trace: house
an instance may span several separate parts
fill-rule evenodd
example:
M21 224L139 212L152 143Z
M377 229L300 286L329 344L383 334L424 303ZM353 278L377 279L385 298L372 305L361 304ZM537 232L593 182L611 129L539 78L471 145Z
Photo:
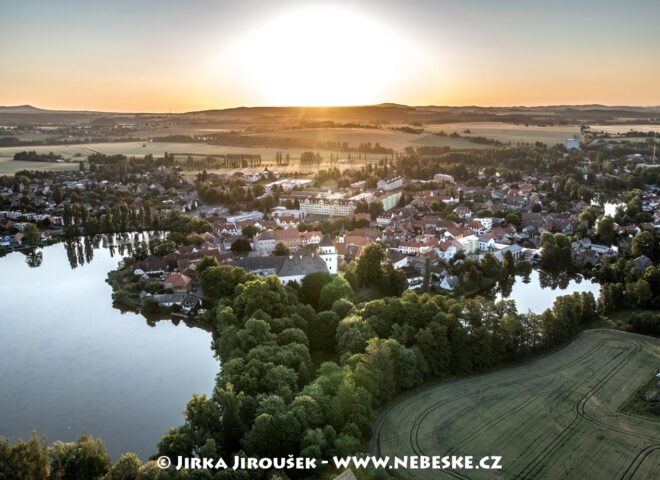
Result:
M462 246L460 242L456 240L450 239L442 242L438 245L436 249L440 256L444 261L451 261L455 257L458 252L462 250Z
M472 214L471 210L468 207L461 205L457 207L453 210L453 211L460 219L465 220L469 219Z
M391 223L394 217L394 214L390 213L383 213L378 216L376 220L377 225L381 227L385 227Z
M459 285L459 279L457 276L453 275L447 275L441 280L440 284L440 287L445 290L452 291L455 287Z
M163 286L167 289L171 289L176 292L187 292L190 290L192 279L188 276L181 273L176 272L169 274L165 280L164 279Z
M634 266L638 273L643 273L649 267L653 266L653 262L648 256L642 255L633 260L632 262Z
M307 232L302 232L300 235L300 241L301 245L309 245L314 244L318 245L323 237L323 233L320 231L309 231Z
M299 247L301 243L300 234L297 228L291 226L284 229L275 231L275 239L276 243L281 243L285 245L289 250L294 251Z
M481 252L488 252L494 250L495 246L495 241L493 236L478 236L478 250Z
M255 252L262 253L271 254L275 250L276 240L275 231L271 230L268 230L255 235L253 242Z
M424 281L424 276L418 272L409 268L406 272L407 289L411 290L419 288L423 285Z

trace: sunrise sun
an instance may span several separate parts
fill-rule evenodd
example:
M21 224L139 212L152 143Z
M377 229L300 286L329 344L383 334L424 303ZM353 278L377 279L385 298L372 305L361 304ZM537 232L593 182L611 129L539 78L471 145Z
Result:
M408 71L414 71L422 56L421 50L390 25L346 7L326 6L308 6L273 17L242 35L222 52L220 69L244 90L248 89L262 102L274 105L317 105L322 106L364 104L380 101L395 89ZM232 65L232 72L223 70L223 65Z

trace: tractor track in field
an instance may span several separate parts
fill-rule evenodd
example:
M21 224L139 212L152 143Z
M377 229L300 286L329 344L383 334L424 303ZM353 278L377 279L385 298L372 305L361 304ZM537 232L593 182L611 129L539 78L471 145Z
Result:
M607 341L601 341L589 350L567 363L555 368L542 373L524 378L485 386L470 396L481 397L484 393L494 390L524 383L542 378L573 367L573 366L585 364L596 350L597 351ZM415 453L420 454L422 453L416 440L421 423L427 418L430 413L448 402L466 397L462 393L448 398L444 398L434 403L421 412L415 419L410 434L410 443ZM517 393L521 394L538 388L536 385L532 386ZM454 418L460 415L459 411L458 413L449 418Z
M547 433L543 429L537 437L530 437L510 463L519 465L509 478L519 480L535 478L547 474L548 462L568 440L577 435L608 431L626 436L630 461L619 480L632 480L648 457L660 449L660 435L654 435L654 430L640 424L641 431L635 429L635 423L623 422L607 423L609 415L602 416L595 408L603 401L602 396L591 402L604 389L616 391L615 378L622 379L621 372L626 366L648 361L647 356L637 356L643 350L658 358L655 344L648 350L647 343L635 340L646 336L617 332L617 336L627 335L630 339L623 343L610 336L594 338L580 354L572 350L573 359L554 368L539 369L519 379L511 379L509 371L532 365L538 361L552 358L580 338L582 334L559 349L521 364L499 371L506 372L504 381L478 384L494 372L478 376L439 382L403 396L389 406L378 418L370 445L371 455L379 455L381 444L389 450L409 447L413 455L424 455L430 441L442 446L442 455L452 455L489 429L507 428L505 422L518 415L517 429L535 428L533 411L545 408L545 414L554 415L565 426L557 425L558 431ZM448 445L444 440L451 438L438 433L451 427L458 435L466 430L455 426L458 419L469 416L474 407L483 401L479 406L480 418L488 418L471 432ZM468 480L474 475L451 470L433 472L431 478L449 477ZM388 415L407 401L408 405L401 410L403 416L398 416L383 429ZM434 395L433 390L454 383L445 390L449 393L458 391L471 393L457 393L442 397ZM580 398L571 399L590 379L596 381ZM429 474L410 472L411 478L426 478ZM543 383L543 379L554 375L558 377ZM406 418L410 418L409 428L404 427ZM387 432L387 436L381 439L381 429ZM408 434L408 443L399 432ZM525 415L525 409L530 409L530 416ZM534 458L525 458L533 452ZM543 407L542 400L550 404ZM605 401L611 401L609 393ZM573 409L567 409L572 401ZM476 443L481 445L484 437Z
M602 378L581 397L575 405L575 416L571 422L559 433L555 437L547 448L529 462L523 468L514 478L515 480L529 478L533 478L544 467L543 461L556 451L563 441L566 438L575 430L584 418L584 406L627 362L631 358L641 351L641 345L635 342L635 348L613 367L608 372L606 376ZM623 353L622 351L605 364L607 366L621 356Z
M643 463L648 456L655 451L660 450L660 443L656 443L648 446L640 451L633 459L620 478L620 480L630 480L634 477L636 473Z

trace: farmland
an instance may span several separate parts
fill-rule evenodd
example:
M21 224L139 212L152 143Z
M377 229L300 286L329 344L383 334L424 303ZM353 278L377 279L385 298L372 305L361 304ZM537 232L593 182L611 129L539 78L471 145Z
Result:
M436 133L442 131L448 134L456 132L465 137L474 136L480 136L490 138L505 143L528 143L543 142L550 146L562 142L568 138L579 132L579 128L575 126L548 125L548 126L517 124L501 122L465 122L463 123L431 124L426 126L426 130ZM467 129L472 133L468 134L464 133Z
M45 162L13 161L12 157L6 157L0 156L0 175L13 175L17 172L24 170L58 171L68 171L77 170L79 167L78 163L65 163Z
M78 168L77 160L85 160L88 155L96 152L109 155L118 154L129 156L142 157L148 154L161 156L165 153L174 153L178 160L184 161L188 154L195 155L252 154L261 154L263 159L262 166L274 165L276 152L288 153L291 157L291 166L278 166L277 170L281 172L292 172L304 170L308 170L313 167L301 167L298 162L301 154L306 149L282 149L259 147L219 146L200 143L150 142L111 142L103 143L47 146L11 147L0 147L0 175L11 174L21 170L74 170ZM23 150L28 150L43 154L52 152L75 163L25 162L13 161L14 154ZM369 161L376 161L382 158L383 154L365 154ZM329 161L331 151L315 150L319 152L325 161ZM336 166L341 169L352 165L341 163ZM339 153L339 159L345 158L348 154ZM327 164L321 168L328 168Z
M609 330L585 331L566 347L529 363L483 375L438 384L405 397L390 407L380 419L374 439L374 448L380 456L427 455L444 455L501 456L503 469L499 471L470 470L444 471L423 470L398 471L405 479L458 478L554 479L559 478L602 479L658 478L660 474L660 424L648 419L621 413L618 409L653 373L660 362L660 340Z

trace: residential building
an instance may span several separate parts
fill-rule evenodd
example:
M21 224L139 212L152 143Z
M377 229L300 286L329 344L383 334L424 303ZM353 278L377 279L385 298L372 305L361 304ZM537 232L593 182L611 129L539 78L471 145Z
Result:
M451 175L439 173L434 175L433 180L438 183L443 182L455 183L454 177Z
M224 221L227 223L235 223L249 221L258 221L264 219L264 213L256 211L251 212L243 212L236 214L224 217Z
M340 216L347 216L354 213L356 206L355 202L351 201L331 200L318 199L310 198L306 198L300 205L300 209L307 215Z
M404 178L399 175L392 175L384 179L379 180L377 183L378 188L384 191L388 191L396 189L402 187L404 183Z
M401 191L381 196L378 200L382 203L384 211L388 211L396 207L401 199L402 193Z

